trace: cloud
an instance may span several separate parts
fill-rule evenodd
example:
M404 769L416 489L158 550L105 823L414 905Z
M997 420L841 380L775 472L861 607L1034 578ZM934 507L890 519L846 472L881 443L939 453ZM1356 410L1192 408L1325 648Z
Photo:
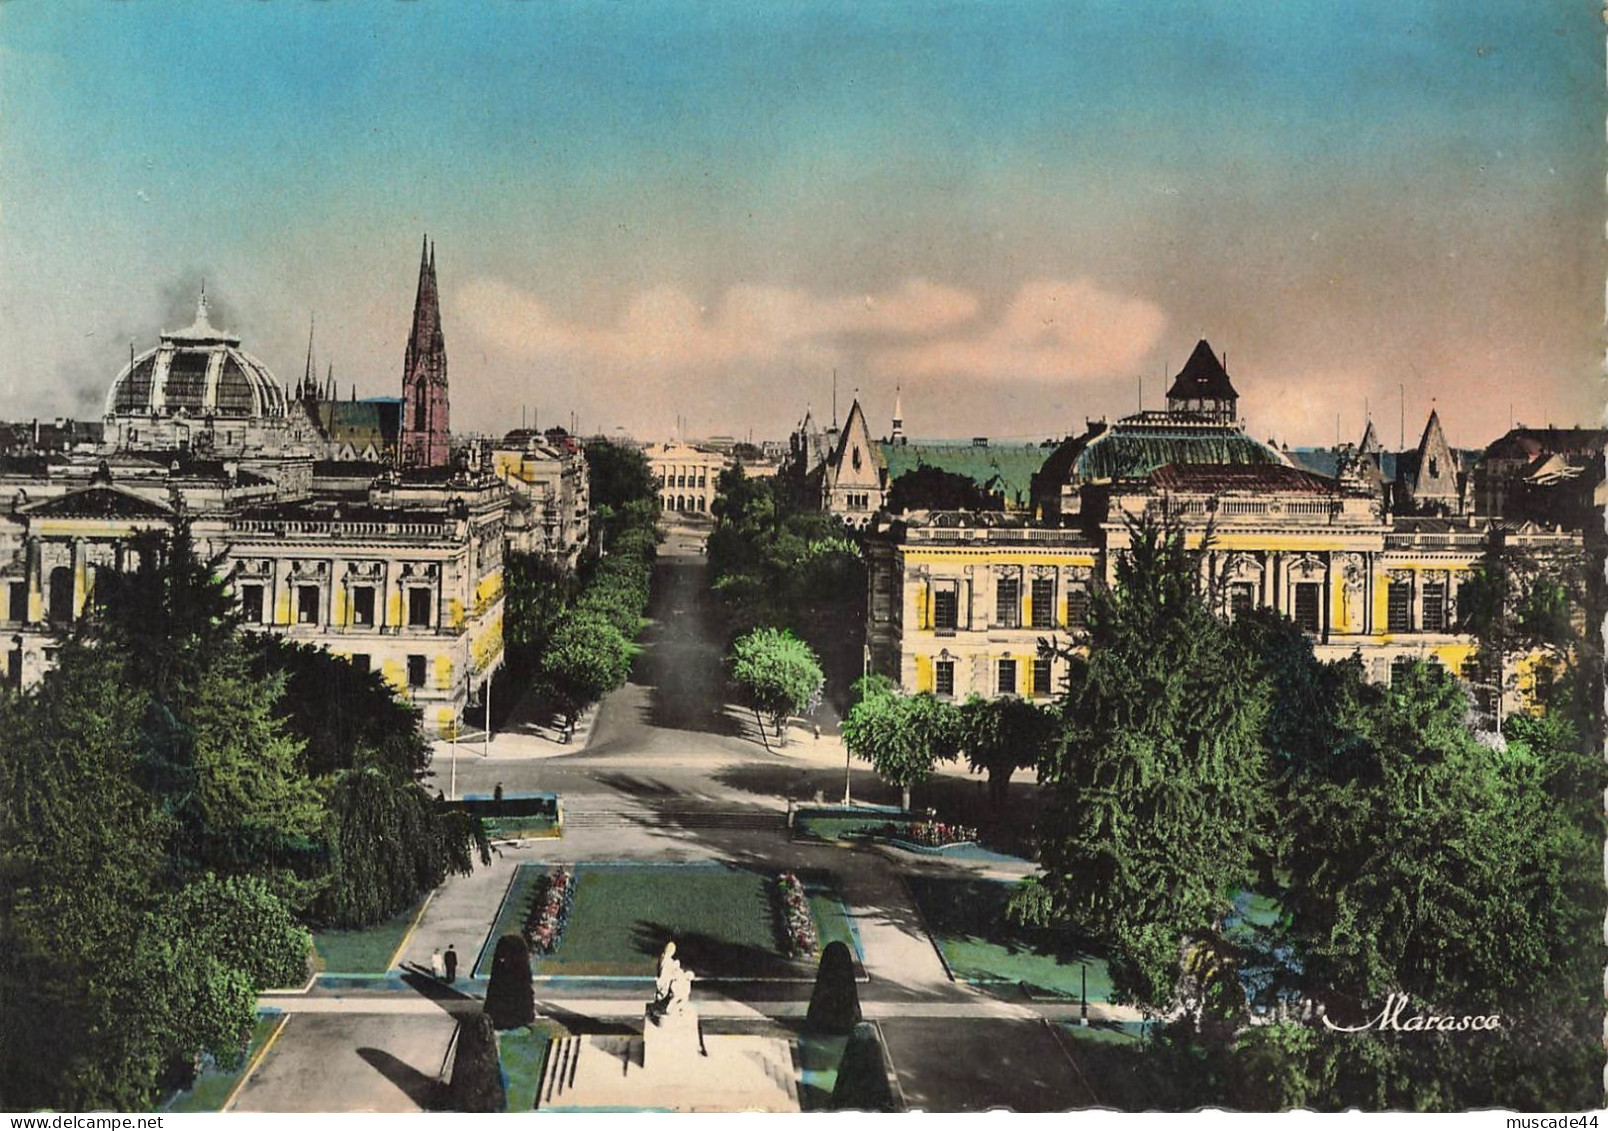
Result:
M970 293L915 277L882 294L822 296L797 288L745 285L729 288L714 307L705 306L677 287L654 288L634 295L611 324L584 323L560 317L535 296L496 279L477 279L463 288L456 304L470 332L503 351L522 357L570 356L598 362L672 370L733 363L816 362L832 357L848 340L859 338L906 338L950 330L975 316L979 301Z
M992 326L974 334L894 347L880 351L873 360L878 373L903 377L961 376L990 380L1083 380L1125 376L1141 363L1158 342L1167 320L1160 308L1150 301L1106 291L1086 277L1067 281L1042 279L1025 282Z

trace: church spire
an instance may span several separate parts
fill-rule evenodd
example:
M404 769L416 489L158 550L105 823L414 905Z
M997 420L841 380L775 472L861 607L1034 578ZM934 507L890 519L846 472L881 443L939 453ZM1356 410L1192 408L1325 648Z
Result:
M447 364L441 324L434 247L426 235L422 246L419 278L412 326L406 349L403 379L403 414L400 458L403 466L442 467L449 463Z

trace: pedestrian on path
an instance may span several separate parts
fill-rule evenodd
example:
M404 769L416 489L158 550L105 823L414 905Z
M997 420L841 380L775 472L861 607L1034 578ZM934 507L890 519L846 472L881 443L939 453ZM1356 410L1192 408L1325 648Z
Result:
M445 979L445 968L443 956L438 946L433 952L430 959L431 970L433 975L438 981Z
M450 944L444 956L445 981L452 984L455 980L458 963L458 957L453 945Z

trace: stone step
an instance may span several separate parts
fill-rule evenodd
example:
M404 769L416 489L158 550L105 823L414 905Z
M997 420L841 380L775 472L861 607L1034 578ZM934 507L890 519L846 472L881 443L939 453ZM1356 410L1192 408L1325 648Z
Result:
M706 829L730 829L781 830L786 828L785 814L749 811L647 810L613 810L577 811L567 808L563 817L567 828L613 828L636 827Z
M553 1042L544 1069L543 1079L538 1090L538 1107L555 1105L574 1083L576 1067L584 1038L573 1036L560 1038Z

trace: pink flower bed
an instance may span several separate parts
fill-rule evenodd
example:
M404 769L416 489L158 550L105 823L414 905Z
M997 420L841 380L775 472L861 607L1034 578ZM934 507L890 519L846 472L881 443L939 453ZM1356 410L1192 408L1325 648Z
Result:
M568 866L559 866L548 874L545 885L534 898L523 929L524 937L535 953L552 954L561 940L568 918L574 895L575 877L573 869Z
M778 878L778 891L781 901L787 949L790 957L809 957L815 953L819 942L815 924L810 910L807 893L800 879L793 872L784 872Z

